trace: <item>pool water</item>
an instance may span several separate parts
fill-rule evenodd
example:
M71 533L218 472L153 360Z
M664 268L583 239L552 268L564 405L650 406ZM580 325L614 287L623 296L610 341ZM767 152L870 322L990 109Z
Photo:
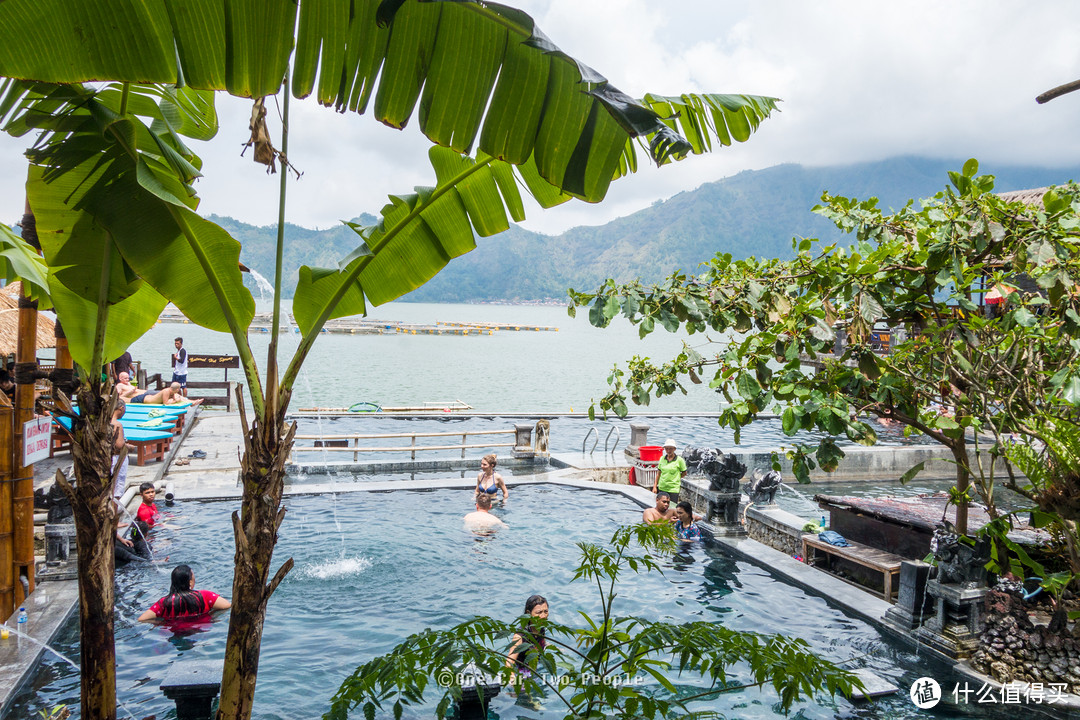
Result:
M365 492L290 497L274 566L291 556L297 564L272 598L266 623L254 717L270 719L314 718L327 711L332 694L355 667L425 627L446 627L476 615L512 619L521 613L526 596L539 592L548 598L554 620L574 625L581 611L594 614L601 610L593 585L570 582L579 555L575 542L605 543L618 525L639 521L641 508L620 494L540 484L514 488L507 504L494 510L510 527L488 538L464 530L461 517L473 508L471 492L460 490ZM929 675L952 688L946 670L892 644L873 627L830 607L824 600L787 585L756 566L732 559L719 548L698 545L663 562L664 572L627 576L620 586L615 613L681 621L709 619L739 630L783 633L804 638L814 651L833 661L853 660L851 667L867 667L902 688L902 693L867 706L822 696L794 707L792 718L967 716L975 706L940 706L931 713L914 708L906 693L916 678ZM224 651L228 616L221 616L192 633L177 634L162 626L136 623L137 616L168 589L168 573L176 563L192 565L198 586L230 596L233 549L230 518L236 502L186 502L164 510L173 529L159 529L152 546L162 565L120 570L116 624L118 696L135 717L172 717L172 705L157 688L169 665L179 660L219 659ZM18 698L9 717L28 718L47 708L78 703L78 679L73 669L48 655L30 689ZM749 689L701 705L737 718L772 718L778 715L774 693ZM57 644L66 655L78 659L77 622L72 619ZM519 717L512 700L502 695L494 701L492 718ZM522 713L522 717L563 717L551 701L539 714ZM993 709L979 708L978 717L1010 717ZM408 717L431 718L431 710L417 709ZM680 687L694 687L692 679L681 678Z

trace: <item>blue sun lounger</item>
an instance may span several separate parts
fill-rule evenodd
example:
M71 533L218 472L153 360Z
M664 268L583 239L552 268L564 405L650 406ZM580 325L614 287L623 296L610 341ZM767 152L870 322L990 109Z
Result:
M174 433L172 429L156 430L129 427L121 420L126 442L134 446L136 450L136 465L141 466L152 460L162 460L170 448ZM54 417L54 423L68 432L54 434L54 450L70 448L70 438L67 434L71 428L71 421L69 417ZM58 438L66 443L64 448L56 448Z

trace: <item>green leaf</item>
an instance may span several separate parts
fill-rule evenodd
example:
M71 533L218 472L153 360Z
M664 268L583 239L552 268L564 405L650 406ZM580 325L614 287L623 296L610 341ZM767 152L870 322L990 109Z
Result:
M1071 374L1062 386L1062 396L1065 401L1072 405L1080 405L1080 376Z
M859 356L858 365L861 372L871 380L877 380L881 375L881 371L879 367L877 357L872 353L864 353Z
M915 465L905 472L899 479L900 484L904 485L911 481L916 475L924 469L925 465L925 461Z
M978 161L974 158L971 158L964 163L962 170L964 177L971 178L977 174L979 165Z
M859 307L860 315L867 324L871 325L884 315L884 311L880 303L870 294L864 292L859 295L860 302Z
M742 372L737 379L737 390L742 398L748 400L754 400L761 392L761 387L756 378L750 372Z
M146 283L142 283L130 296L109 306L103 357L117 358L135 341L156 324L168 301ZM54 277L50 276L50 291L57 314L63 325L72 357L82 367L93 367L94 336L98 317L97 304L84 298L68 289Z
M38 302L39 309L49 309L52 305L49 293L48 269L41 255L32 247L5 225L0 224L0 273L7 284L18 280L23 283L23 291L29 298Z

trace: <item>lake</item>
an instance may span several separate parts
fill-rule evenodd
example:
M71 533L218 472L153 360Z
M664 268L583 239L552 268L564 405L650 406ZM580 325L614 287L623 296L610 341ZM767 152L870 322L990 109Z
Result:
M614 365L640 354L662 361L675 356L686 337L701 351L703 339L660 330L640 341L636 327L619 318L606 330L590 326L585 308L577 318L569 318L565 306L434 304L397 302L369 309L368 318L427 324L438 321L504 323L559 327L558 331L497 331L491 335L354 335L326 334L317 339L300 375L291 407L346 407L362 400L392 406L460 400L484 412L581 412L608 392L606 379ZM131 347L131 353L148 372L170 377L174 337L183 335L189 354L237 354L231 336L189 324L159 323ZM654 400L648 411L717 412L720 396L706 385L688 385L689 394ZM251 333L251 341L261 372L265 366L270 333ZM279 355L284 367L298 345L299 335L294 331L281 336ZM222 370L190 370L191 380L222 380ZM229 370L229 378L243 381L242 370ZM259 302L260 312L270 308Z

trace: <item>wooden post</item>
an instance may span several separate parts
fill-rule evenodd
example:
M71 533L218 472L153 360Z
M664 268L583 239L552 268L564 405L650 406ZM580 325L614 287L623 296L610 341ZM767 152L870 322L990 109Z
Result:
M5 622L15 612L14 587L13 508L12 504L13 490L12 464L14 457L13 408L5 393L0 392L0 623Z
M12 507L14 566L15 581L20 575L27 578L31 593L34 588L33 495L34 489L33 466L24 466L22 457L23 425L34 418L35 390L33 374L27 379L25 369L36 367L38 311L36 302L27 297L25 284L18 302L18 337L15 374L16 383L14 421ZM27 201L22 222L22 237L26 242L40 251L35 219ZM16 582L16 606L25 599L22 584Z
M73 369L73 360L70 353L67 339L59 319L57 319L54 328L54 333L56 340L56 362L55 367L59 369Z

